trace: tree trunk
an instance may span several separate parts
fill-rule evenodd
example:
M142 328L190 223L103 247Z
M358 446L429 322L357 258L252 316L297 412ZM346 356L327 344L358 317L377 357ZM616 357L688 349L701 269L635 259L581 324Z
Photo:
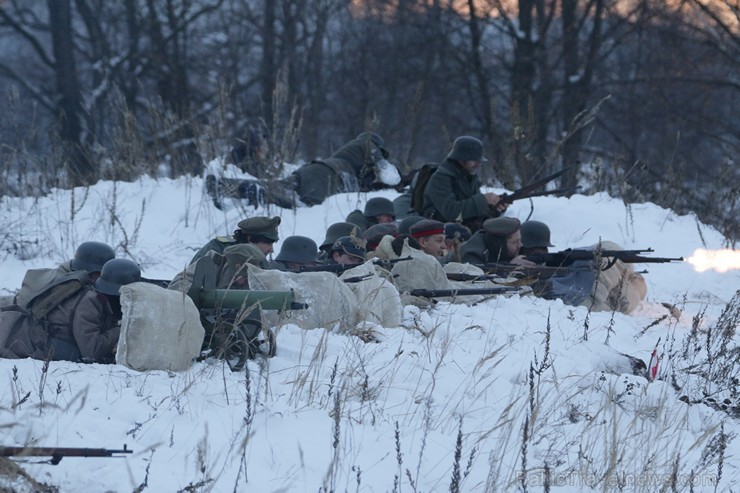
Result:
M83 112L81 91L76 69L75 62L70 0L47 0L50 18L50 25L55 65L54 63L57 96L58 94L57 113L63 162L69 173L70 184L74 186L82 186L91 184L98 180L97 171L89 159L82 141L83 132L81 118Z

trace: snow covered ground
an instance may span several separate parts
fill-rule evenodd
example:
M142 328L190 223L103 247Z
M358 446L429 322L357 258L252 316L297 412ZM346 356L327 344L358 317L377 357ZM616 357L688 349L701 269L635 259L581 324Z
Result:
M21 464L34 478L58 486L61 491L296 491L536 491L656 491L663 487L699 491L737 491L740 487L740 420L721 410L695 401L705 396L731 399L738 386L737 326L723 350L718 349L720 315L740 287L740 270L697 272L688 262L635 266L647 269L648 298L633 315L599 312L529 297L497 297L473 306L439 303L427 310L406 306L402 327L377 327L377 343L325 330L302 330L288 322L277 328L278 355L268 361L250 361L247 370L232 374L221 360L206 360L183 372L137 372L121 366L90 365L26 360L0 360L0 445L129 448L135 452L122 458L65 458L55 467L32 457ZM147 278L170 278L187 265L196 250L215 235L230 235L239 220L252 215L281 215L280 237L298 234L322 242L326 228L375 196L396 197L393 191L332 196L321 206L293 210L253 208L232 202L225 211L214 208L199 178L161 179L144 178L134 183L102 182L88 189L60 190L42 198L0 199L0 295L12 294L29 268L51 267L70 258L79 242L95 240L114 245L119 255L137 260ZM698 248L723 249L723 237L712 228L649 203L627 205L604 194L515 202L506 215L541 220L550 226L556 250L611 240L628 249L653 248L657 257L688 257ZM632 374L620 352L648 361L655 347L660 355L660 378L654 381ZM682 313L673 317L662 302L674 304Z

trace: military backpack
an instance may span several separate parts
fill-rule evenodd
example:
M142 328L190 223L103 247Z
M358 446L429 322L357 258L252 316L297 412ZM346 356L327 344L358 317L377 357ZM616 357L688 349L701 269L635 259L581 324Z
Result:
M425 189L431 177L438 168L438 163L427 163L422 166L417 173L413 187L412 192L411 208L421 214L423 214L424 194Z

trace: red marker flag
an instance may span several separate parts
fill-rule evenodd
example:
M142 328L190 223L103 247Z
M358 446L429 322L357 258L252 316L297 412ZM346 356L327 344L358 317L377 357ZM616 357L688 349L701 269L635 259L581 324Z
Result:
M657 377L659 368L659 359L656 347L651 354L650 362L648 366L648 374L650 381L655 381Z

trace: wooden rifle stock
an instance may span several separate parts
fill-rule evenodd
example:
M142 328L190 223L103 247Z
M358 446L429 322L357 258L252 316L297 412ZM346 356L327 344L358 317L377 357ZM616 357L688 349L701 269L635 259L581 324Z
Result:
M122 449L88 448L62 447L8 447L0 446L0 457L31 457L47 456L51 457L51 464L55 465L59 463L63 457L112 457L121 454L131 454L133 451L128 449L125 443Z

